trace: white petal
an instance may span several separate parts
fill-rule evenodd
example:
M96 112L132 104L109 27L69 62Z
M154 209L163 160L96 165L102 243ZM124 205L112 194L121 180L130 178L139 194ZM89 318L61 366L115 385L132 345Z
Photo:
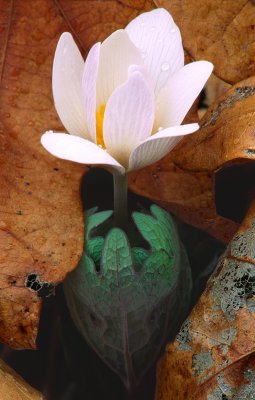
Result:
M96 143L96 90L98 69L99 65L100 49L100 43L96 43L89 52L85 63L82 81L82 89L84 105L87 122L88 127L90 134L91 140Z
M152 11L142 14L133 20L127 25L126 30L130 38L141 52L143 57L144 64L154 82L155 92L157 94L167 81L170 76L184 66L184 54L180 32L171 15L164 9L157 9Z
M84 63L83 59L70 33L65 32L61 35L56 50L53 65L52 84L55 107L60 118L67 131L79 136L88 137L88 131L82 101L82 78Z
M167 83L167 85L163 88L158 97L157 127L164 127L180 125L188 111L199 94L210 75L213 69L213 64L206 61L198 61L186 65L172 76Z
M130 154L135 147L142 141L149 137L151 133L154 120L154 95L150 87L141 71L131 68L131 73L126 83L120 86L114 91L107 104L104 117L104 124L103 128L105 145L109 153L123 165L127 165Z
M184 125L178 126L168 128L152 136L148 139L135 148L130 157L128 171L141 168L151 164L159 160L165 156L169 151L173 149L183 136L194 132L199 129L199 124L188 124Z
M77 136L75 136L63 133L57 133L47 132L41 136L41 143L48 152L56 157L67 160L72 161L83 164L92 165L102 165L108 167L121 174L125 172L125 169L113 158L104 150L99 147L95 144L90 141Z
M126 81L128 77L128 67L132 64L142 65L142 58L139 51L134 45L124 30L117 30L102 43L100 53L100 59L97 84L97 107L99 107L106 104L111 94L118 86Z
M141 75L142 74L147 83L150 88L151 92L154 93L154 87L153 82L148 72L144 66L142 65L131 65L128 70L128 74L129 76L135 72L139 71ZM155 99L155 96L154 97Z

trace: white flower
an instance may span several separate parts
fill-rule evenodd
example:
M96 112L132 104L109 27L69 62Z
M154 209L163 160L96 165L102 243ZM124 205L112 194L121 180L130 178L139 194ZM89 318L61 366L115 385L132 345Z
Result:
M199 128L198 124L180 125L211 73L214 66L209 62L203 61L194 62L184 66L184 55L180 32L169 13L163 9L157 9L139 16L129 23L125 29L116 31L102 43L96 43L91 49L84 64L83 59L70 33L63 33L58 43L53 64L53 95L56 109L63 124L69 134L46 132L41 139L43 146L56 157L90 165L101 165L116 173L123 173L146 166L157 161L167 154L184 135L194 132Z

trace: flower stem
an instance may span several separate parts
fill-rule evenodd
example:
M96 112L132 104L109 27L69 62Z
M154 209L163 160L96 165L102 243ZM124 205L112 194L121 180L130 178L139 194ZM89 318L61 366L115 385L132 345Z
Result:
M128 173L121 175L114 174L113 176L114 182L114 214L115 222L116 226L121 227L119 228L125 229L127 225L128 221L128 207L127 203L128 185Z

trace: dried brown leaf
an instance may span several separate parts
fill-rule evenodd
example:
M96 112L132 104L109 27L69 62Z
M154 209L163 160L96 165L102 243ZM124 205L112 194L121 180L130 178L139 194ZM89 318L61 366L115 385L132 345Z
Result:
M196 133L184 139L178 147L172 153L173 160L178 165L187 170L198 171L214 171L224 164L241 159L250 160L254 159L255 151L254 131L255 119L254 109L255 105L255 77L252 77L237 84L230 89L211 106L208 111L200 122L201 129Z
M42 400L44 399L43 395L29 385L12 369L5 363L0 359L0 388L1 400Z
M166 8L170 12L181 31L185 50L196 60L211 60L215 66L215 74L227 82L234 83L253 75L255 75L255 6L253 0L224 0L154 0L157 6Z
M255 391L255 338L254 334L255 326L255 258L254 245L255 223L255 203L253 203L244 222L231 242L219 263L213 275L208 281L206 289L183 326L174 343L168 345L164 358L159 362L156 400L169 400L176 399L180 400L193 399L201 400L225 398L230 399L251 399Z
M114 30L122 27L139 13L153 7L152 2L148 0L124 1L114 1L44 0L26 1L0 0L0 48L2 49L0 61L0 185L1 189L0 204L0 290L0 339L14 348L35 347L41 301L36 292L26 287L29 279L39 279L41 283L55 284L63 280L67 273L75 267L83 249L83 216L79 192L79 183L85 168L71 163L58 160L50 156L40 145L40 136L47 128L62 130L60 122L54 110L51 92L51 73L53 56L60 33L70 30L84 55L95 41L103 39Z

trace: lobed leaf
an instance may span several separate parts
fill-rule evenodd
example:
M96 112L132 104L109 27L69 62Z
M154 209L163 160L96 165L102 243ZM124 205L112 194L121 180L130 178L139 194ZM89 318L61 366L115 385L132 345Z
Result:
M137 212L134 217L137 225L141 232L147 232L147 220L151 231L156 230L158 237L168 236L162 242L159 251L153 248L156 239L149 232L148 236L152 244L150 251L139 248L131 249L127 236L120 228L111 228L105 239L99 237L95 237L87 242L87 247L77 269L70 274L64 285L68 306L73 319L79 331L91 346L98 354L121 378L127 387L136 385L153 362L161 348L170 329L174 329L187 303L182 303L179 299L188 298L190 291L190 266L182 249L172 220L165 211L156 206L151 206L154 217ZM91 241L99 241L102 253L100 263L100 272L96 267L97 249L95 257ZM88 226L91 226L89 219L96 220L94 214L88 217ZM140 220L142 225L140 230Z

